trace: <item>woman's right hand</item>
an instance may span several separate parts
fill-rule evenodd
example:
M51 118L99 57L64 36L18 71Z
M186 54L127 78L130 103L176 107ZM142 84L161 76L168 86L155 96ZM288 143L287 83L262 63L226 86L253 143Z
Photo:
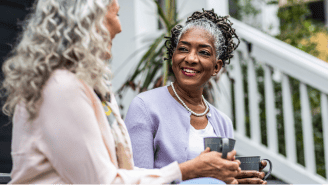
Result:
M206 148L199 156L193 159L186 162L179 164L182 175L182 179L185 180L200 177L212 177L223 181L229 184L238 184L238 182L235 178L241 170L239 167L240 161L238 160L232 161L237 152L234 150L228 153L227 159L221 158L222 154L215 151L210 152L210 148Z

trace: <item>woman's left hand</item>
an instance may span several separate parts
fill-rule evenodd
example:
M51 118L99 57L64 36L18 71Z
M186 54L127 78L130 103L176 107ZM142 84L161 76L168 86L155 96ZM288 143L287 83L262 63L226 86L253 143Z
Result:
M267 184L267 181L261 180L264 178L265 174L265 173L261 171L266 167L267 163L265 160L262 160L261 162L261 166L259 170L259 171L246 170L242 170L235 178L236 178L239 184Z
M235 177L237 180L239 185L240 184L267 184L267 182L261 179L263 179L265 175L265 173L263 172L256 171L250 170L243 170Z

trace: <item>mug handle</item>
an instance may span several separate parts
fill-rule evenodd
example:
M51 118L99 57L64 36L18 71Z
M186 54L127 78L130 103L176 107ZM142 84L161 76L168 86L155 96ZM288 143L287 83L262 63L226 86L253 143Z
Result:
M229 151L229 139L227 138L222 138L222 158L226 159L227 158L227 154Z
M269 170L263 179L264 180L266 180L271 173L272 171L272 164L270 160L268 159L263 159L261 160L265 160L269 163L270 167ZM261 164L261 163L260 162L260 164Z

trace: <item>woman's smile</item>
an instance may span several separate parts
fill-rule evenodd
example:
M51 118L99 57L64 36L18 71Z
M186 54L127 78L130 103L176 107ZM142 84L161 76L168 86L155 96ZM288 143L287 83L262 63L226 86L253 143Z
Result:
M200 72L192 68L184 67L182 69L181 67L181 72L185 75L191 77L195 76L198 72L199 73Z

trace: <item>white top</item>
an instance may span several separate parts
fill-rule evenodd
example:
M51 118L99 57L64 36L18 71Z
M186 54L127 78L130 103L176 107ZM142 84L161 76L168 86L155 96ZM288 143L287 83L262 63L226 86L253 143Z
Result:
M12 180L9 184L119 184L160 184L169 183L176 179L181 180L182 176L178 163L174 162L167 166L160 169L141 169L127 170L118 168L114 138L107 120L103 106L90 86L84 86L82 82L72 73L66 70L56 70L47 81L42 91L42 100L38 116L34 121L28 121L28 112L22 104L16 105L13 121L13 132L12 147L13 169L11 173ZM111 102L114 106L111 111L119 112L119 110L113 94ZM127 140L131 139L126 134Z
M209 121L206 127L207 128L196 130L191 124L190 126L189 139L188 156L188 160L192 159L196 157L203 151L204 151L204 138L207 137L218 137L215 133L213 128Z

